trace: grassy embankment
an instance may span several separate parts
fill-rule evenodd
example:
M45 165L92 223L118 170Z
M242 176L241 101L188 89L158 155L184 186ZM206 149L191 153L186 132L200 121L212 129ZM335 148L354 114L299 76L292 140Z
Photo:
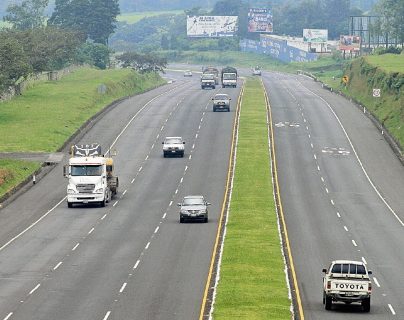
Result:
M121 97L137 94L145 90L163 83L162 79L158 76L152 75L140 75L128 69L112 70L99 70L88 68L83 68L77 70L58 81L48 81L39 83L19 96L9 101L0 103L0 135L2 139L0 146L0 152L54 152L87 120L107 105ZM0 160L0 197L39 168L40 164L9 160ZM105 94L99 93L97 89L103 83L107 89Z
M385 54L383 55L369 56L355 60L346 68L345 74L349 76L349 82L346 88L340 84L335 88L341 90L347 95L356 99L375 115L379 120L397 140L403 148L404 146L404 55ZM373 97L373 88L381 89L381 98Z
M173 10L171 11L153 11L126 13L122 14L117 17L117 20L122 22L126 22L129 24L133 24L144 18L149 17L166 14L180 14L184 12L185 11L179 10Z
M214 308L214 319L218 320L223 319L291 319L290 307L291 303L289 299L277 222L270 165L265 99L260 81L255 79L247 81L241 112L238 143L237 148L237 158L228 224L221 267L220 280L217 290L217 296Z

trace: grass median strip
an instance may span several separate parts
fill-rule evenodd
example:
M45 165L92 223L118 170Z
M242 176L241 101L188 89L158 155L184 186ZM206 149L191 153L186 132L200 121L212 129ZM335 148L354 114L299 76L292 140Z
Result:
M230 208L223 251L219 281L213 315L214 319L291 319L290 309L291 303L288 296L288 288L284 271L285 267L281 249L271 176L265 99L262 86L258 79L247 80L242 104L237 149L237 156Z

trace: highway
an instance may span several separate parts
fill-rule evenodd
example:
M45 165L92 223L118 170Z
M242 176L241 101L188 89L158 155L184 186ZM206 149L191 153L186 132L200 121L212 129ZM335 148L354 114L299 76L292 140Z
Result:
M307 77L274 73L264 73L263 78L269 97L272 112L279 183L280 191L303 310L305 319L404 319L404 307L402 303L404 289L404 274L401 269L404 264L404 196L404 169L382 135L365 115L351 103L338 95L322 89L320 85ZM343 259L364 261L373 272L372 276L373 290L370 313L363 313L359 305L334 304L331 311L326 311L322 303L322 268L327 268L332 260Z
M0 320L109 319L197 319L199 315L226 185L236 104L241 85L236 89L201 90L198 75L185 79L181 73L171 72L166 77L176 80L167 85L123 101L102 117L77 143L99 142L106 150L111 144L116 151L115 168L120 180L119 195L104 208L97 206L76 206L68 210L65 198L67 181L62 174L62 167L68 156L40 181L0 211ZM209 223L190 223L180 224L177 204L184 195L201 194L212 204L209 208ZM161 143L165 136L182 136L186 142L184 158L163 158ZM232 98L232 112L212 112L212 96L218 92L228 92Z

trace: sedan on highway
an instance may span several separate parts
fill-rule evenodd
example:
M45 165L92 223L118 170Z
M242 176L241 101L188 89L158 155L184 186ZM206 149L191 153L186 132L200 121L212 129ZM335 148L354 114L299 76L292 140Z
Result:
M223 110L229 112L230 110L230 101L231 99L228 94L217 94L212 98L213 104L213 112L215 112L219 110Z
M164 141L162 142L163 146L163 156L166 157L172 155L179 155L180 157L184 157L185 141L183 141L182 137L166 137Z
M184 71L184 77L192 77L193 75L191 70L188 70Z
M183 201L177 205L180 206L180 224L188 220L201 220L205 223L209 222L208 221L208 211L207 207L211 204L206 201L202 195L191 195L183 198Z

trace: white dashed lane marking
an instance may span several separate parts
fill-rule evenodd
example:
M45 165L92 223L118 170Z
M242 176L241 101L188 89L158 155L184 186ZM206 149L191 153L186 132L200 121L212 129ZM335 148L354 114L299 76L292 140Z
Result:
M42 284L37 284L29 293L29 295L32 295L41 285Z
M54 270L58 269L59 267L62 263L62 261L58 263L53 269Z
M8 320L13 314L13 312L11 312L2 320Z
M119 293L122 293L127 285L126 281L122 286L120 290L119 289Z
M388 304L388 306L390 310L393 315L396 315L396 313L394 309L391 304Z
M103 319L103 320L107 320L109 317L111 313L111 311L108 311L105 315Z
M75 251L80 244L81 243L77 243L72 249L72 251Z
M357 247L357 242L356 244L355 240L352 240L352 244L356 247Z
M137 269L138 266L140 262L140 260L137 260L137 261L134 266L133 269Z
M376 285L376 286L380 288L381 287L376 277L373 277L373 280Z

